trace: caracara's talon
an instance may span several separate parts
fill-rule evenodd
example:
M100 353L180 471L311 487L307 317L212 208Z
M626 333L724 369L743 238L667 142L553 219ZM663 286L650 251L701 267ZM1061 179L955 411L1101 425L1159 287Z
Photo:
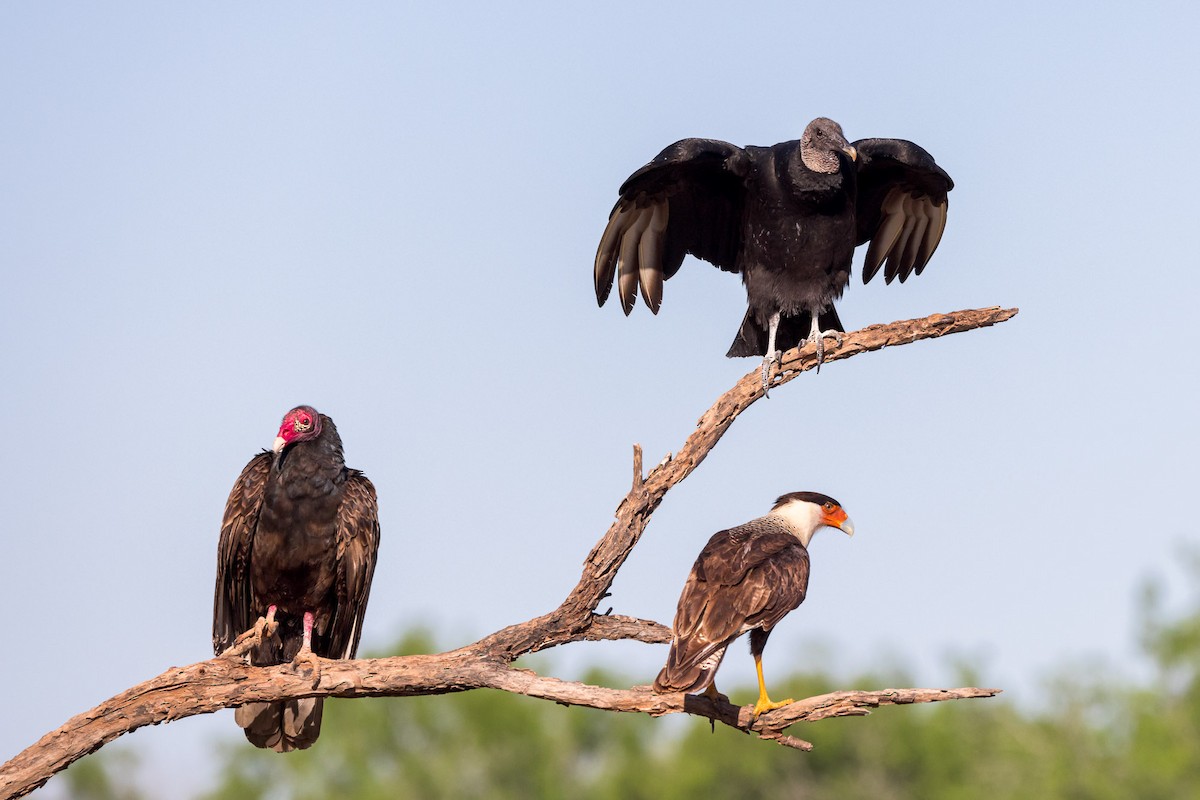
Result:
M722 693L716 689L715 684L710 684L709 687L699 696L703 696L715 703L730 703L728 696Z
M755 704L752 714L754 719L756 719L763 714L768 712L791 704L795 701L791 698L781 701L775 702L770 700L764 696Z

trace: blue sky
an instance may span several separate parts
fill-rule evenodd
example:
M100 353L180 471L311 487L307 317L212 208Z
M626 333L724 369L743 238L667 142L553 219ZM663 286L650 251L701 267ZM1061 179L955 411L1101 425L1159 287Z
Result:
M1191 341L1200 276L1190 237L1199 207L1185 172L1200 113L1191 95L1200 70L1195 6L1178 2L1102 10L1093 4L897 5L558 4L544 7L269 4L39 4L0 7L0 150L0 356L7 455L0 464L0 604L8 610L0 759L6 759L76 713L167 668L210 656L211 598L220 515L232 481L293 405L309 402L337 420L351 465L365 470L379 488L383 541L363 643L380 649L410 625L436 626L447 648L553 608L566 593L628 484L631 443L641 442L649 465L680 445L702 411L755 363L722 357L745 309L738 278L692 261L667 285L661 314L594 307L590 263L619 184L667 144L691 135L759 145L794 138L815 115L838 119L850 139L892 135L921 143L956 180L945 239L928 270L904 286L852 283L838 307L849 328L962 308L1018 305L1022 314L1000 327L856 358L795 381L746 412L702 467L669 495L613 589L614 610L669 622L687 568L710 533L764 513L778 493L809 488L841 499L859 534L816 537L809 599L772 637L767 671L809 666L849 675L899 663L919 686L953 682L952 658L969 658L1010 703L1036 703L1041 678L1066 664L1099 662L1137 676L1136 593L1154 575L1180 583L1178 549L1193 541L1197 374ZM212 742L238 736L230 713L135 734L151 774L181 776L179 792L201 784ZM634 643L568 647L553 657L561 675L599 658L651 680L666 651ZM729 657L723 686L753 681L750 658Z

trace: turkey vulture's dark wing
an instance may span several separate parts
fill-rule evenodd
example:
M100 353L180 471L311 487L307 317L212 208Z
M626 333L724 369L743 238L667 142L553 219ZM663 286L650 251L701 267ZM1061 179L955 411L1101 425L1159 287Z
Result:
M885 280L889 285L896 276L903 283L912 273L920 274L939 243L946 224L947 194L953 187L953 181L928 152L912 142L896 139L864 139L852 143L858 154L858 195L856 211L857 228L856 245L870 241L863 269L863 282L869 282L886 259Z
M654 314L658 312L661 302L663 281L676 273L686 253L694 255L728 271L737 271L737 256L741 247L746 180L752 173L751 159L746 151L726 142L692 138L673 143L625 181L599 245L595 263L595 288L599 306L605 303L615 279L624 314L630 314L640 285L643 300Z
M226 504L219 543L213 618L213 644L215 653L219 654L229 647L240 634L253 627L257 619L250 597L249 560L251 546L258 521L273 456L270 452L264 451L250 460L235 483Z
M807 552L794 535L780 532L765 533L748 539L741 530L756 523L752 523L714 535L699 556L682 592L674 623L674 643L667 669L681 673L696 667L716 651L750 628L770 629L803 601L808 583L809 563Z
M338 513L337 550L338 571L336 587L337 606L330 624L330 658L354 658L361 635L361 625L367 606L380 538L376 492L372 484L360 471L349 470L350 474L344 486L344 491Z

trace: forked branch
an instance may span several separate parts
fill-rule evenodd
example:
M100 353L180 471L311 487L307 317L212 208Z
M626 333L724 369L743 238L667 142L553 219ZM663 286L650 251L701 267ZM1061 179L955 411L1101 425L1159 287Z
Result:
M677 453L667 457L643 478L640 448L635 446L633 486L617 507L615 521L586 558L580 581L558 608L542 616L501 630L462 648L439 654L345 661L319 659L320 674L304 673L291 664L267 668L247 666L242 656L257 633L249 632L222 656L182 668L173 668L68 720L0 768L0 800L20 797L43 785L52 775L118 737L139 728L253 702L310 696L355 697L435 695L485 687L590 708L657 715L682 712L711 719L799 749L811 749L812 745L782 732L797 721L866 714L877 706L993 696L997 689L890 689L872 692L839 692L801 700L753 719L749 709L705 697L655 694L645 686L619 690L554 679L511 666L519 656L575 641L632 639L650 643L669 642L671 629L655 621L595 613L667 490L684 479L703 461L738 415L763 394L757 367L715 402ZM846 334L841 345L826 349L826 363L870 351L997 324L1015 316L1017 309L992 308L959 312L877 326ZM809 347L787 352L771 385L780 385L815 367L815 355Z

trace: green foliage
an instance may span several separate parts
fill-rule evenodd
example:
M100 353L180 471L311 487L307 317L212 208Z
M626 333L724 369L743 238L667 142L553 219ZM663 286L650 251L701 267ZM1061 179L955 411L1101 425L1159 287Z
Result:
M140 800L144 797L129 778L136 767L136 756L127 750L111 750L99 755L88 756L71 765L62 775L62 780L66 787L67 795L72 800Z

